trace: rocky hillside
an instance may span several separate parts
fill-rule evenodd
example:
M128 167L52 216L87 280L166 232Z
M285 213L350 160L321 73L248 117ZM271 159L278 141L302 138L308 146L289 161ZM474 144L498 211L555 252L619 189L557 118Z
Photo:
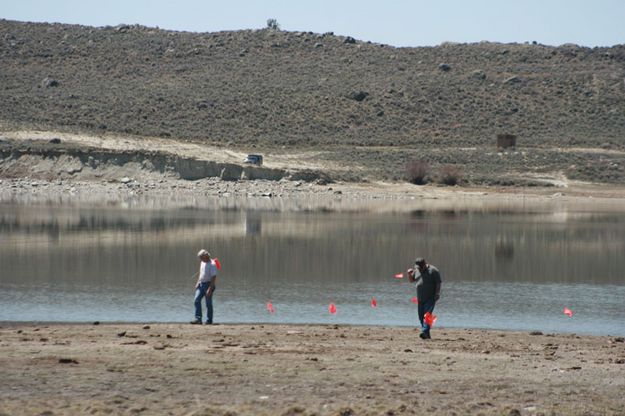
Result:
M334 35L263 30L210 33L175 32L139 26L123 26L97 28L71 25L23 23L0 20L0 125L4 129L36 128L80 132L112 132L140 136L158 136L238 148L316 149L349 148L351 152L340 156L354 163L363 157L378 160L375 148L432 149L458 149L493 145L497 133L517 134L520 146L531 148L599 148L618 151L625 148L625 45L603 48L587 48L571 45L556 47L534 44L445 44L435 47L397 48ZM575 174L583 176L578 161L565 160L558 168L569 169L573 162ZM432 156L434 163L465 163L459 160ZM380 166L379 177L392 179L398 176Z

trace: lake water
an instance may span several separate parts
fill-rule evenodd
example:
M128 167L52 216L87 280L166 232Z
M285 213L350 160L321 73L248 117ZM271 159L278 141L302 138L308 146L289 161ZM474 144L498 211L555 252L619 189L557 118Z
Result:
M227 209L183 208L167 209L109 208L82 208L53 205L20 205L0 203L0 321L122 322L186 322L193 318L192 301L198 250L205 247L223 264L214 300L216 323L332 323L411 326L417 323L414 288L407 280L392 277L412 266L415 257L423 256L440 269L443 277L442 299L435 308L439 327L485 328L625 336L625 217L622 212L577 212L573 210L539 210L532 212L514 209L464 210L426 210L418 208L404 213L278 211L239 208ZM271 300L276 312L270 315L265 306ZM338 311L333 316L327 311L331 301ZM565 306L575 313L571 318L562 313ZM370 307L374 296L379 306Z

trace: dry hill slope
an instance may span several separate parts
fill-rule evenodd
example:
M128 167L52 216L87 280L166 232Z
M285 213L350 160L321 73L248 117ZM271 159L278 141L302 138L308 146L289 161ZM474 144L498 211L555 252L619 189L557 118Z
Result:
M608 182L622 182L625 162L625 45L593 49L569 45L554 47L535 44L445 44L437 47L399 48L363 42L335 35L264 30L210 33L173 32L139 26L124 26L97 28L70 25L22 23L0 20L0 131L30 128L96 134L126 134L134 136L158 136L243 150L259 149L286 152L305 150L330 150L323 158L355 167L353 174L333 172L340 179L359 179L363 173L370 179L403 179L406 161L423 158L433 167L449 164L460 165L465 180L475 183L522 183L518 179L533 176L562 174L569 178ZM520 151L499 156L492 146L497 133L518 134Z

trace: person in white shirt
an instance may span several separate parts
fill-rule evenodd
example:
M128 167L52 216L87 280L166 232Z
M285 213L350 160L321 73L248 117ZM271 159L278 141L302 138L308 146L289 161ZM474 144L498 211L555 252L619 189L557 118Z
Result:
M194 299L195 309L195 318L190 324L202 324L202 298L205 298L206 308L206 324L213 324L213 314L212 297L215 290L215 285L217 277L217 269L216 265L211 259L210 253L207 250L203 249L198 252L198 257L200 260L200 267L198 279L195 288L195 295Z

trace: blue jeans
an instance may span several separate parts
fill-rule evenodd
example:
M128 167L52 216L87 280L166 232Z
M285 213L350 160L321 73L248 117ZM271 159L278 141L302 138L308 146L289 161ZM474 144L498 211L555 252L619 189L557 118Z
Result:
M202 298L206 299L205 300L206 306L206 317L207 315L206 323L212 323L213 319L213 313L212 296L215 290L215 287L209 296L205 296L209 286L208 282L204 283L200 283L199 287L195 291L194 303L195 307L195 319L201 321L202 319Z
M431 315L433 312L436 301L433 298L425 301L418 300L418 315L420 323L422 328L422 332L429 333L430 329L429 325L425 323L424 319L425 313L430 312Z

